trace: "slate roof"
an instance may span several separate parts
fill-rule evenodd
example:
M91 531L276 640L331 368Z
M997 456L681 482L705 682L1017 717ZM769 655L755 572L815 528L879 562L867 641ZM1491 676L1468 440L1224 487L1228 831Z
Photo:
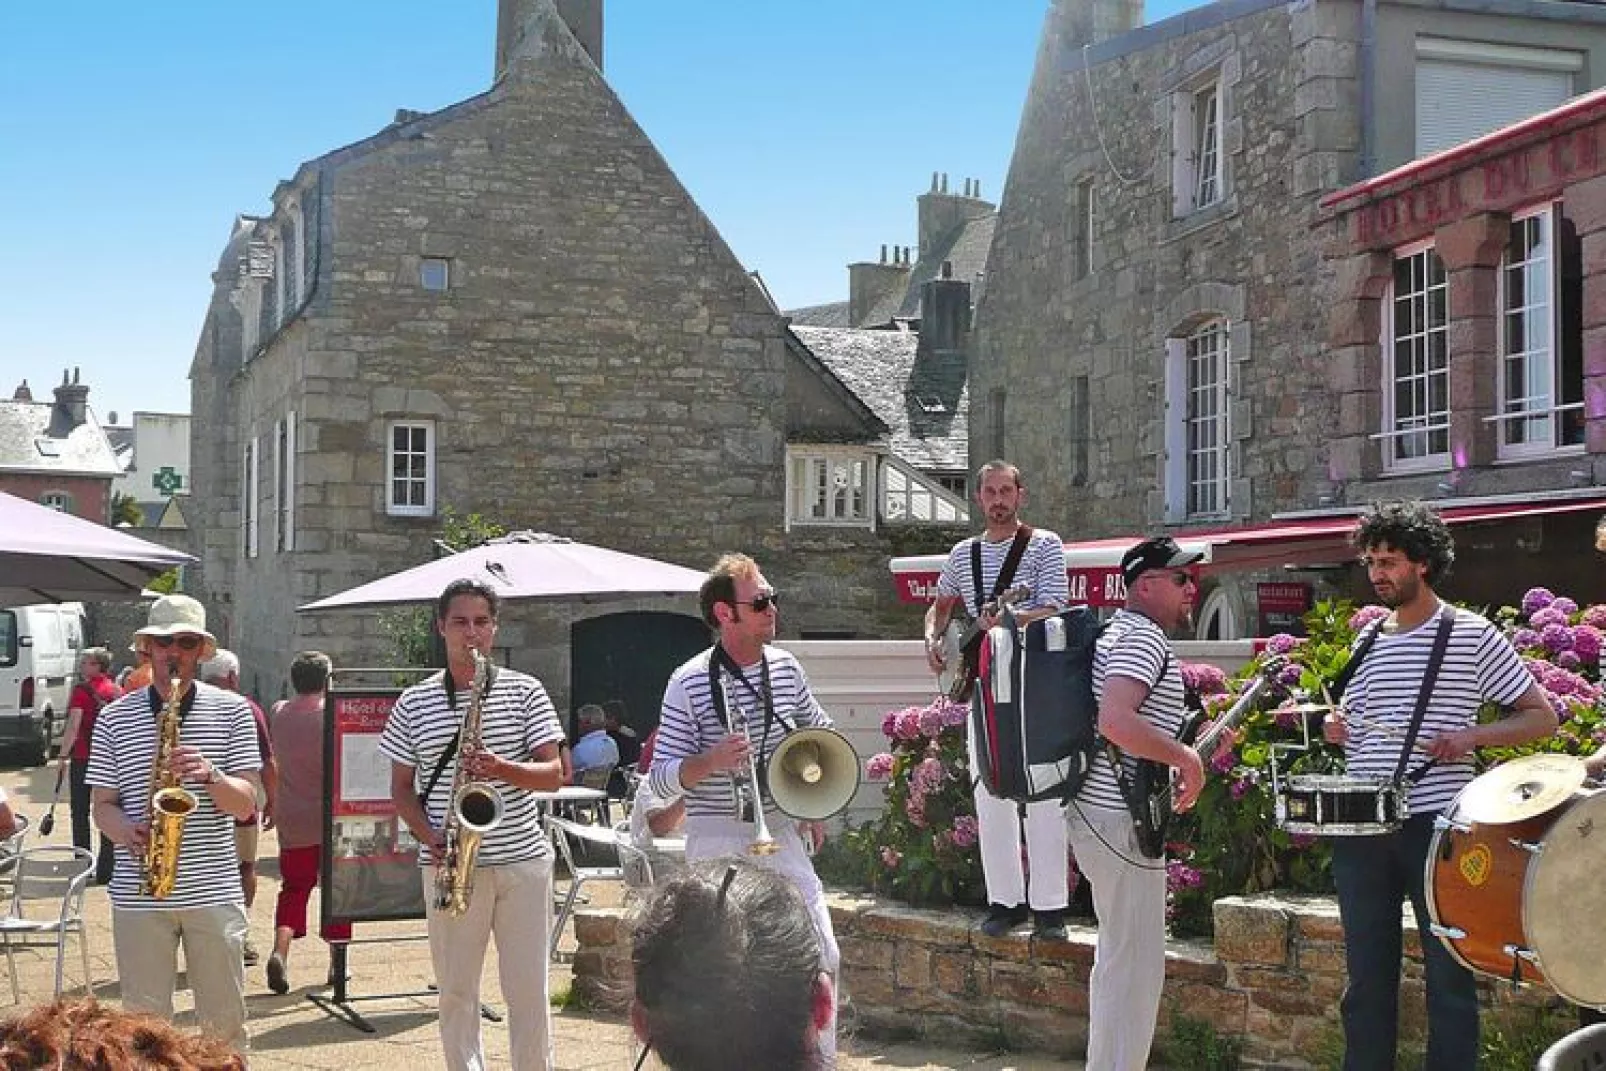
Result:
M850 305L848 301L830 303L804 307L787 311L785 315L791 318L793 325L817 327L846 328L851 326L849 313Z
M0 400L0 471L115 477L121 470L111 446L92 409L86 408L86 421L71 429L65 428L65 414L58 415L56 402Z
M968 392L964 352L919 353L919 335L909 331L793 326L793 332L826 367L848 386L890 429L889 446L894 454L919 470L931 471L965 471L968 466Z
M994 212L967 222L930 250L920 249L920 260L912 266L908 287L897 310L884 320L872 319L871 324L890 322L894 317L917 318L921 315L921 289L923 284L939 276L943 261L952 263L952 278L970 282L973 307L981 301L984 288L986 264L998 216Z

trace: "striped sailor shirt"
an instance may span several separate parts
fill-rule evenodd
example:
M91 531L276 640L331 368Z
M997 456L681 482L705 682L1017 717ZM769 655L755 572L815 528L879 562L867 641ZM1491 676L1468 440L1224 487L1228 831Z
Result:
M1381 631L1346 689L1343 700L1344 709L1367 722L1378 722L1387 728L1353 725L1345 751L1348 776L1390 780L1394 777L1438 629L1438 611L1425 622L1404 632ZM1488 701L1509 708L1534 681L1530 672L1499 630L1481 615L1457 607L1446 653L1429 698L1417 742L1421 743L1473 726L1479 706ZM1409 792L1409 807L1413 814L1442 811L1476 774L1471 754L1457 761L1436 763ZM1406 764L1407 775L1427 761L1426 755L1417 750Z
M119 844L116 849L114 874L108 891L115 908L130 910L173 910L243 903L233 817L217 807L205 787L199 784L184 785L197 796L198 806L183 822L176 881L171 895L160 900L141 894L143 860ZM119 808L134 824L147 821L162 699L153 685L125 695L101 709L94 724L85 781L90 787L116 790ZM180 744L195 747L224 774L231 776L260 772L262 764L253 716L244 696L198 681L181 705Z
M709 664L714 647L687 661L671 675L665 693L649 777L653 793L667 803L684 796L689 817L735 817L732 792L736 782L730 772L711 775L689 790L682 787L680 773L682 761L714 747L728 732L715 709L710 688ZM764 647L764 658L768 665L774 714L765 732L762 663L742 667L742 677L735 679L727 669L719 671L728 713L739 731L745 728L758 756L769 758L791 727L830 727L830 718L812 695L804 671L792 654L772 646ZM779 813L773 802L766 798L766 813Z
M1174 657L1166 633L1151 618L1124 608L1115 614L1096 642L1093 666L1093 691L1101 700L1110 677L1127 677L1150 688L1137 714L1166 734L1178 737L1186 716L1185 694L1179 661ZM1116 774L1102 741L1076 799L1087 805L1115 811L1128 810ZM1129 774L1136 768L1136 758L1123 754L1123 762Z
M1019 610L1050 608L1059 609L1069 605L1069 587L1062 540L1056 533L1044 528L1034 528L1015 573L1007 587L1023 584L1030 588L1031 595L1015 607ZM981 585L984 597L992 594L994 585L1015 538L1011 536L995 543L977 535L960 541L952 548L937 583L938 597L959 597L971 617L977 616L979 608L976 604L971 545L980 541L982 570Z
M414 788L422 793L443 754L459 730L468 706L467 689L449 696L443 671L405 690L394 705L381 736L379 751L394 762L414 768ZM557 715L543 684L533 676L500 668L481 705L481 737L484 748L509 761L528 762L541 746L560 743L564 737ZM502 822L482 838L476 866L497 866L550 857L551 850L542 828L537 800L530 792L499 782L491 782L505 804ZM435 828L443 827L451 798L458 760L456 754L448 759L424 806L428 819ZM431 863L429 847L420 847L420 865Z

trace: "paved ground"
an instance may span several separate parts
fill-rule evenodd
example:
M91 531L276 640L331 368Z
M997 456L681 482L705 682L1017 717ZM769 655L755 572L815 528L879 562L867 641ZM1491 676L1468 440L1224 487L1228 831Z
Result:
M412 996L358 1002L353 1005L377 1030L370 1035L328 1016L307 998L309 993L324 993L325 955L318 941L298 941L291 965L292 992L280 997L267 990L262 966L249 971L248 1000L253 1045L252 1068L267 1071L385 1066L406 1070L440 1068L433 998ZM873 1039L846 1039L840 1066L847 1069L894 1068L916 1071L962 1067L979 1071L1043 1071L1082 1066L1042 1057L972 1053L917 1045L880 1043ZM622 1019L563 1007L553 1015L559 1069L629 1069L633 1059L628 1029ZM350 953L350 996L422 992L430 982L427 945L420 940L354 945ZM118 992L110 929L110 908L103 888L90 889L86 906L92 973L98 997L115 1000ZM0 766L0 779L18 811L36 822L45 812L54 778L47 769ZM264 837L261 887L251 914L254 940L265 955L271 941L273 904L278 889L275 843L271 833ZM49 999L53 982L53 960L47 952L29 950L16 955L24 1008ZM492 1067L507 1067L506 1031L501 1025L486 1023L484 1042ZM421 935L422 923L359 925L357 938ZM70 818L65 801L57 808L54 835L43 839L31 832L28 844L70 844ZM485 1000L494 1005L500 1002L493 952L488 958L484 982ZM69 948L67 990L82 992L77 948ZM553 965L553 994L566 994L570 980L567 964ZM190 997L186 990L177 997L187 1023ZM0 978L0 1001L10 998Z

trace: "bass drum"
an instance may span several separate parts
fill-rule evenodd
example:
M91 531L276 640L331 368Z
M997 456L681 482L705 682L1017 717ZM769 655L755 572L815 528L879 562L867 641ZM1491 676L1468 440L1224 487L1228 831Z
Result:
M1606 883L1599 879L1606 865L1606 840L1591 842L1593 833L1606 837L1606 791L1579 795L1544 813L1508 824L1471 822L1458 817L1454 804L1434 833L1426 866L1425 895L1434 933L1458 962L1476 972L1505 981L1517 980L1545 985L1575 1004L1606 1006L1606 928L1598 923L1606 914Z

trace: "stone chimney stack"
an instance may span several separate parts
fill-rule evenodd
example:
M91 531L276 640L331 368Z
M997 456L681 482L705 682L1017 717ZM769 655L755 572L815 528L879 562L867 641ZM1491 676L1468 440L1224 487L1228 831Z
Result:
M30 402L34 400L33 396L26 379L24 379L15 390L12 399L14 401L25 401Z
M919 252L922 257L935 253L949 236L967 221L989 215L995 210L995 205L980 198L981 185L978 179L962 179L962 192L950 193L948 189L948 177L947 173L933 172L931 189L917 199Z
M952 263L944 260L941 269L940 276L927 281L922 287L922 304L919 347L922 352L963 351L968 344L971 322L971 287L969 282L952 278Z
M89 386L80 384L78 368L73 368L70 383L65 369L62 384L54 389L57 411L54 415L53 426L59 421L67 433L86 422L87 416L87 399L89 392Z
M873 310L890 298L902 295L906 289L912 268L912 257L909 247L891 247L891 261L888 260L888 246L882 245L880 262L858 262L849 265L849 325L853 327L876 326L867 322Z
M498 0L498 13L496 37L495 78L499 80L507 69L511 55L519 41L528 18L544 9L554 9L599 70L603 69L603 0Z
M1071 45L1096 44L1144 25L1144 0L1054 0L1062 40Z

